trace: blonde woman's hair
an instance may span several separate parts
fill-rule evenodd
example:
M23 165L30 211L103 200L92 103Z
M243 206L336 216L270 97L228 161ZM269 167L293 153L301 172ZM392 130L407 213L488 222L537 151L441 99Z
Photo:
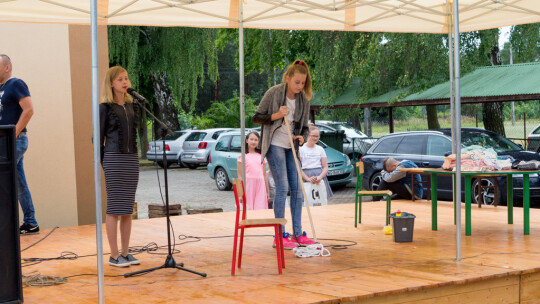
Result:
M120 74L127 71L123 67L119 66L114 66L109 69L106 74L103 81L101 89L101 94L100 103L115 103L113 91L111 84L118 76ZM125 93L124 98L126 103L133 103L133 98L129 94Z
M306 82L303 90L308 100L312 100L311 99L313 95L312 90L312 82L309 68L305 61L300 60L296 60L291 64L289 65L282 78L282 83L286 83L286 76L293 77L295 73L298 73L306 75Z

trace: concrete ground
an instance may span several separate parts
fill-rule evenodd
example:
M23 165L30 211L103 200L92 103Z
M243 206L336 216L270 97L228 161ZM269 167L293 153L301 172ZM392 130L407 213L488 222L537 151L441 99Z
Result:
M195 170L183 168L173 165L167 171L169 204L181 204L184 215L186 209L197 208L221 208L226 212L235 210L235 203L233 191L219 191L215 184L215 180L210 178L206 167L202 167ZM164 204L165 200L164 178L163 169L152 166L145 166L140 169L139 185L136 194L136 200L138 207L138 218L148 218L148 204ZM350 203L354 202L354 195L355 177L347 186L334 190L334 196L328 200L328 204Z

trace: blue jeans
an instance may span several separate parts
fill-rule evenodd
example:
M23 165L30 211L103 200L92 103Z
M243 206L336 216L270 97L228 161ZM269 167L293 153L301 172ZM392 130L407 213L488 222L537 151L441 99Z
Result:
M24 223L37 226L38 224L35 218L35 213L32 199L26 180L23 163L24 155L28 147L28 137L25 135L19 135L16 140L17 173L18 199L24 214Z
M295 165L293 153L292 149L287 149L274 145L270 145L269 149L266 155L270 169L276 185L276 192L274 200L274 213L276 218L285 218L285 206L287 193L290 187L290 205L293 228L293 235L298 236L302 235L301 215L302 211L303 198L301 189L299 189L298 177Z

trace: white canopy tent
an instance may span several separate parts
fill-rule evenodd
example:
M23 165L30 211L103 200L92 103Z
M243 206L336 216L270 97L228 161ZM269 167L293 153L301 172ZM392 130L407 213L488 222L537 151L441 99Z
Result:
M456 194L461 192L460 177L461 117L459 85L460 74L459 65L459 38L459 31L465 32L540 21L540 0L417 0L219 0L11 0L0 0L0 22L66 23L75 24L91 24L92 35L93 137L99 138L98 87L97 24L120 25L176 26L216 28L221 27L239 28L241 116L244 115L243 28L363 31L370 32L407 32L448 34L451 42L449 55L450 63L451 95L453 150L457 155ZM94 145L94 160L96 211L96 222L101 223L101 185L99 146ZM100 225L96 225L96 232L98 252L98 282L99 302L104 304L103 279L102 234ZM457 204L456 249L456 259L460 260L461 226L461 204ZM242 119L241 127L243 135L245 123Z
M246 28L327 30L342 30L376 32L449 33L447 0L245 0L241 3L237 0L97 0L96 6L99 19L107 24L206 27L237 27L241 20ZM536 0L459 0L460 30L464 32L540 21L540 3ZM89 24L90 4L89 0L0 0L0 21L63 23ZM243 4L243 18L239 17L240 4Z

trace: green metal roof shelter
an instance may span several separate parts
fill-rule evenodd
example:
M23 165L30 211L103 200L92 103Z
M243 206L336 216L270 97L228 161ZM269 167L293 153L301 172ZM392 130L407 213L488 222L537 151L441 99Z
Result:
M521 64L481 67L461 77L461 100L462 104L471 103L500 102L517 101L540 100L540 63L527 63ZM362 108L437 105L446 105L450 103L449 81L436 85L424 91L409 95L404 98L399 97L407 92L406 88L391 91L364 101L359 100L357 93L360 87L359 79L354 79L349 87L344 90L343 94L336 98L334 104L325 99L324 92L316 95L311 102L311 111L318 111L322 108L328 108L332 109L361 107Z

